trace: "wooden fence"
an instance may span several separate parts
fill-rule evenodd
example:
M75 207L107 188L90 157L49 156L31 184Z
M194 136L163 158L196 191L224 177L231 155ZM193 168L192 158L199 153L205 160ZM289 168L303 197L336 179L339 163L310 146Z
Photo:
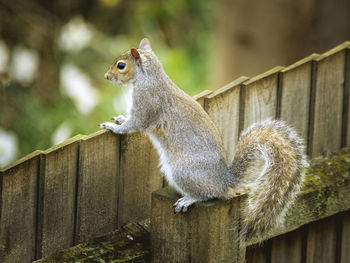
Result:
M277 226L263 234L257 234L245 242L240 242L239 231L242 216L239 209L242 201L246 196L239 196L227 201L209 201L197 204L185 214L173 214L172 205L179 197L171 188L163 188L153 193L152 198L151 229L150 233L152 248L152 263L170 262L174 263L193 262L201 263L205 262L256 263L262 262L271 263L327 263L338 262L345 263L350 262L350 255L349 251L350 243L350 146L334 154L315 159L311 163L311 167L306 170L306 178L301 191L287 213L284 225Z
M37 151L27 156L1 171L0 230L0 262L29 262L94 237L111 231L127 223L138 221L150 217L151 205L151 193L164 185L158 167L157 154L146 137L138 133L124 136L115 135L104 130L88 136L80 135L45 151ZM346 42L322 55L314 54L286 68L277 67L261 75L250 79L243 77L214 92L205 92L195 97L211 117L221 133L228 154L232 159L239 133L252 123L268 118L276 118L283 119L298 130L307 144L307 151L311 158L350 144L349 96L350 82L350 42ZM270 251L264 258L273 257L271 242L261 248L249 248L261 254L265 251Z

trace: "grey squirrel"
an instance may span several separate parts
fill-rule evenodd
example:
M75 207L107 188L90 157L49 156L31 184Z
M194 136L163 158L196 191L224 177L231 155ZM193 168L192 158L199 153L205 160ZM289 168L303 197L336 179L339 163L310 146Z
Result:
M117 84L127 86L131 91L132 103L128 108L127 117L121 116L113 117L114 122L107 122L99 124L100 128L105 128L117 134L129 133L139 131L146 133L159 153L161 169L169 184L183 196L174 205L175 212L186 212L189 206L195 203L215 198L228 199L240 193L247 193L248 197L242 207L242 225L241 236L246 237L258 231L263 231L283 220L285 213L293 198L300 188L303 176L302 169L308 165L304 151L303 143L294 130L287 126L284 122L276 120L268 120L254 124L244 131L240 137L233 163L228 162L219 133L209 116L194 99L176 86L167 75L158 59L152 50L149 40L145 38L141 40L138 50L133 48L117 58L105 75L107 79Z

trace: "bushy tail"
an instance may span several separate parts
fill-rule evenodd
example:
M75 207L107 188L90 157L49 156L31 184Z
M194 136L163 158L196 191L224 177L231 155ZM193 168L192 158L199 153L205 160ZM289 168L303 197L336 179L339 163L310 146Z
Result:
M238 183L233 189L237 192L244 192L248 194L247 198L241 209L242 216L241 237L246 238L258 232L262 233L275 225L283 222L284 216L292 200L299 191L303 176L302 169L308 166L304 150L303 140L298 136L294 130L287 126L284 122L275 120L267 120L260 123L254 124L242 133L238 143L235 157L231 169L235 177L238 178Z

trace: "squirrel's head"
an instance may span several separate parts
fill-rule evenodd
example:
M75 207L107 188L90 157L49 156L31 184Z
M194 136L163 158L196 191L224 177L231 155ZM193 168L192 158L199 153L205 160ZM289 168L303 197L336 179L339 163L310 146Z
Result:
M152 51L150 43L148 39L144 37L141 41L138 49L133 48L120 56L119 56L111 66L105 75L105 78L117 84L123 85L129 83L129 81L133 79L137 72L141 70L142 64L142 59L144 52L148 52Z

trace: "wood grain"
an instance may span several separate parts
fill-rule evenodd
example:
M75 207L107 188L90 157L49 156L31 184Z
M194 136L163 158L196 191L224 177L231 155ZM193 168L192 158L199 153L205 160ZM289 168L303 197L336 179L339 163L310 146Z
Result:
M266 119L272 119L276 118L277 104L278 73L283 67L277 67L263 74L251 79L244 83L245 87L244 115L243 127L245 129L254 123L262 121Z
M335 217L331 217L311 224L309 225L307 239L306 258L306 262L309 263L313 262L324 263L335 262L336 254L336 222Z
M109 131L103 130L85 138L81 141L79 155L78 193L78 198L77 203L78 207L77 212L76 243L83 242L93 237L107 233L117 228L118 183L119 179L118 175L119 171L119 142L120 136L113 134Z
M151 193L156 190L162 187L163 183L163 179L160 175L158 167L158 158L157 154L152 147L151 143L146 136L140 133L135 133L122 136L121 153L120 173L121 179L119 190L119 205L118 224L121 226L131 222L137 222L147 218L149 218L151 209Z
M206 97L204 107L205 110L211 118L219 131L221 135L225 150L226 150L228 159L230 162L233 159L236 145L239 137L240 106L241 84L249 78L241 77L235 81L216 91Z
M343 220L343 222L341 232L342 236L341 241L341 254L340 252L341 263L346 263L350 262L350 213L349 211L344 215Z
M35 259L36 239L37 193L39 166L39 160L40 152L36 152L19 161L14 165L3 170L1 174L2 180L1 205L0 234L0 262L6 263L21 262L30 262Z
M194 101L195 100L203 107L205 102L205 98L211 94L212 92L213 91L205 90L203 91L198 94L194 96L193 97Z
M266 241L265 243L257 245L249 246L246 249L246 263L267 263L267 250Z
M344 76L344 100L345 112L343 120L344 134L344 136L342 146L349 146L350 144L350 42L348 42L348 46L346 50L345 49L346 54L345 55L345 66L344 71L345 69Z
M58 251L74 245L74 231L76 196L76 183L78 168L78 159L79 141L82 136L77 136L44 152L41 156L40 168L43 189L41 189L42 195L42 217L39 218L41 226L41 244L39 256L44 257L52 254Z
M177 262L181 263L186 262L243 262L244 258L244 251L239 249L239 244L237 243L238 231L237 225L239 218L239 198L229 201L216 201L199 203L190 208L190 210L183 214L174 214L172 205L178 197L170 188L164 188L152 194L151 238L152 250L152 262Z
M276 237L272 239L271 258L271 263L298 263L302 262L302 229L298 229L289 233Z
M279 118L285 121L296 130L307 144L308 138L310 111L310 99L313 77L313 61L320 55L314 54L286 68L281 71L281 100L279 112Z
M345 51L343 50L329 56L321 57L317 64L317 74L315 94L315 106L312 149L312 158L328 152L337 150L341 147L342 137L342 124L343 102L344 66L345 68Z

